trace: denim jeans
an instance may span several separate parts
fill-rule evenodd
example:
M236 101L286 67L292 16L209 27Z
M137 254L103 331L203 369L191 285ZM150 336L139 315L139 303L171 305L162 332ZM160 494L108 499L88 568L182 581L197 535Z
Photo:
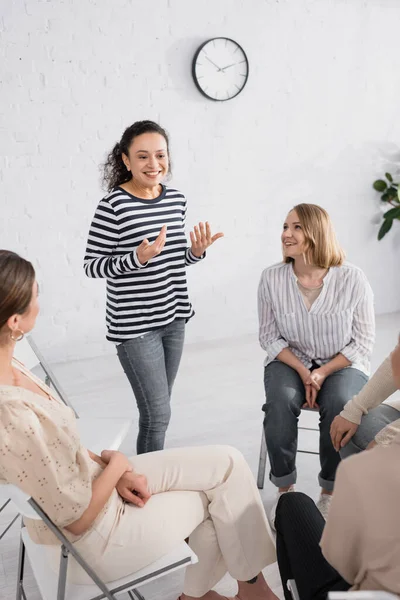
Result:
M356 432L349 442L339 451L342 459L365 450L368 445L385 426L400 418L400 412L389 405L382 404L374 409L373 409L363 416L360 424Z
M274 361L265 367L264 382L266 397L266 403L262 406L265 413L264 422L264 428L270 464L270 480L278 487L284 487L294 484L297 478L296 465L297 440L298 436L297 425L302 406L305 402L305 391L303 382L297 372L287 365L279 361ZM321 470L319 476L319 485L328 491L333 491L336 470L340 460L340 455L333 447L330 436L330 426L335 416L339 414L347 401L360 391L369 378L356 368L345 368L334 373L326 378L317 397L320 415L320 442L319 446Z
M165 327L161 327L142 336L130 339L117 346L118 357L133 390L139 412L139 432L137 440L137 454L155 451L163 449L166 431L170 420L171 412L170 401L173 384L178 371L183 349L185 330L185 319L176 319Z

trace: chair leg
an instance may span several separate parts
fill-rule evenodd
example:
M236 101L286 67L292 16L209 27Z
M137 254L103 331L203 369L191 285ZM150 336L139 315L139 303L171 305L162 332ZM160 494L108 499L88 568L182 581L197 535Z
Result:
M319 432L319 428L311 427L307 427L299 426L298 429L299 430ZM315 455L320 455L319 450L317 451L304 450L298 449L298 453L303 453Z
M136 596L137 600L145 600L144 596L138 591L138 590L134 589L129 592L128 593L131 599L134 600Z
M59 574L57 596L57 600L65 600L66 582L68 561L68 551L63 544L61 548L60 563Z
M23 596L25 597L23 590L24 567L25 563L25 547L21 536L20 540L19 557L18 563L17 578L17 583L16 600L21 600Z
M264 427L262 427L262 432L260 452L258 472L257 479L257 485L258 489L263 489L264 485L266 465L267 455L267 448L265 436Z

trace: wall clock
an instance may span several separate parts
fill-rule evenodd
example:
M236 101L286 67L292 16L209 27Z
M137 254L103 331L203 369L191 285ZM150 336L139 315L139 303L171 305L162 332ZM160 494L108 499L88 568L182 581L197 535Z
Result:
M222 37L218 37L207 41L198 48L194 57L192 65L192 73L196 86L203 95L210 99L217 101L225 101L233 98L239 94L245 86L248 78L249 70L249 66L247 57L241 46L232 39Z

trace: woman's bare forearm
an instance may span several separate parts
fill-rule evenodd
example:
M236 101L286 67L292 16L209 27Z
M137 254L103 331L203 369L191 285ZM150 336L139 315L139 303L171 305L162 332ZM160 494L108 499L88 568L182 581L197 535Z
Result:
M118 481L127 470L126 462L117 459L111 461L104 469L97 479L92 483L92 496L89 505L80 518L67 526L66 529L75 535L82 535L93 523L110 497Z
M335 357L325 364L321 365L320 370L324 372L328 376L335 372L347 367L351 366L352 363L342 354L340 353L335 356Z
M307 368L293 352L289 348L285 348L278 354L276 358L282 362L286 364L292 368L300 374L304 373L309 370Z

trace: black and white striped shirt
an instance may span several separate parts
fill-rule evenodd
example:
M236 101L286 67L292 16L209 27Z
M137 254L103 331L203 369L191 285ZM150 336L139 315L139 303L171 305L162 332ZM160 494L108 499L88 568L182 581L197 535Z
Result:
M359 268L347 263L339 267L331 267L323 280L323 287L319 296L308 310L298 286L292 263L280 263L263 270L258 293L259 321L259 337L261 346L267 353L265 365L269 364L287 346L303 363L309 369L313 360L322 365L341 353L352 363L352 367L357 368L368 375L370 370L370 361L375 338L375 322L372 290L365 275Z
M188 247L184 230L186 210L186 200L183 194L174 189L163 186L160 196L152 200L140 199L118 187L100 201L91 224L84 261L84 268L88 277L107 278L106 322L108 331L107 340L117 343L142 335L157 328L165 326L177 318L191 319L194 312L188 297L186 266L202 260L194 256ZM151 243L155 240L164 224L168 226L165 246L160 254L143 266L137 258L136 249L146 237Z

